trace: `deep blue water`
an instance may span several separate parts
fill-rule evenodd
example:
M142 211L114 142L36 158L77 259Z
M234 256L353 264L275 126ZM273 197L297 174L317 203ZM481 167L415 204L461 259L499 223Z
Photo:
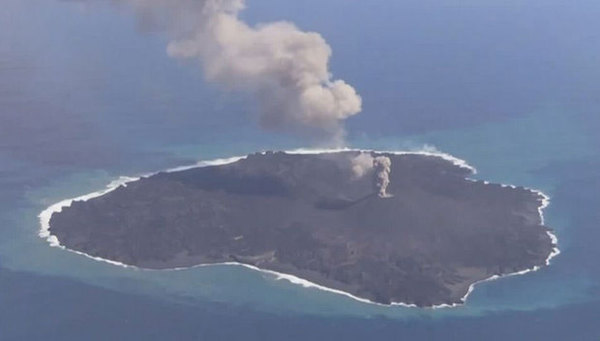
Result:
M355 86L364 98L364 113L348 121L349 144L356 147L387 149L416 149L431 146L465 159L479 170L478 178L542 189L553 198L545 214L547 223L556 230L562 254L539 272L478 285L464 308L434 310L374 307L332 294L303 288L241 268L217 267L171 272L132 271L97 262L51 247L37 236L39 212L52 203L101 189L119 175L136 175L206 159L244 154L258 150L306 147L308 142L257 129L254 106L246 97L224 92L205 82L197 68L167 58L164 36L140 28L129 12L118 10L108 2L5 0L0 16L0 340L129 340L136 339L219 340L226 339L267 340L371 339L600 340L600 246L600 134L600 34L600 3L589 1L558 2L481 1L387 1L309 0L303 1L249 0L245 18L251 22L290 19L303 28L321 32L333 47L332 71Z

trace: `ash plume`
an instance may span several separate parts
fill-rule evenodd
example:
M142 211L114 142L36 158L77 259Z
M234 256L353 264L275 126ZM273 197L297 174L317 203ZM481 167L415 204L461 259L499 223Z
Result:
M360 178L367 174L367 173L373 169L374 165L374 159L370 153L360 153L358 156L352 159L352 169L353 173L356 178Z
M389 176L391 171L391 161L389 157L379 156L374 159L374 165L376 172L376 184L379 190L378 195L382 198L387 198L392 196L386 192L390 182Z
M361 178L371 171L374 171L375 175L375 185L378 191L378 196L382 198L387 198L393 196L387 193L387 187L389 186L390 182L389 176L391 172L391 158L384 156L373 157L370 153L360 153L359 155L352 159L352 169L353 173L356 178Z
M143 28L165 30L169 39L166 53L173 58L198 61L202 67L207 80L215 82L229 90L241 91L253 95L259 105L261 126L268 129L306 135L339 145L343 143L344 135L343 120L360 112L362 101L354 88L342 80L334 80L327 66L333 51L320 34L301 30L291 23L283 21L267 23L251 26L240 19L239 15L245 6L245 0L123 0L116 3L132 6Z

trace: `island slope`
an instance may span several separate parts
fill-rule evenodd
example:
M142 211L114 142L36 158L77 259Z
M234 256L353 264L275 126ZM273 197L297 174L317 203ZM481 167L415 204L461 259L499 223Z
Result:
M233 163L157 174L129 183L101 196L85 201L76 201L51 216L50 231L67 248L93 256L149 269L167 269L230 262L236 262L303 278L317 284L382 304L403 303L422 307L461 303L473 284L491 277L514 273L545 265L556 246L543 222L539 209L545 200L540 193L521 187L511 187L469 180L470 170L436 156L415 154L367 153L372 157L387 156L392 164L387 198L377 195L375 169L358 178L352 167L359 150L320 154L256 153Z

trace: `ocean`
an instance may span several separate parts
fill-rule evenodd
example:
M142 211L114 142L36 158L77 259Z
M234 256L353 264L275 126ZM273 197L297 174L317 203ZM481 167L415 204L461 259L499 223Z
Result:
M600 123L598 89L600 70L599 3L590 1L529 3L518 1L375 1L370 3L341 0L289 2L248 0L245 19L251 23L287 19L304 29L320 32L333 47L332 72L355 86L364 99L363 112L347 121L348 147L384 150L439 150L463 159L478 169L477 179L538 189L549 195L551 202L544 212L546 223L556 231L561 252L549 266L533 273L478 284L464 306L436 310L368 305L340 295L303 287L242 267L220 266L173 271L137 271L95 261L48 245L39 235L39 213L56 202L104 189L111 181L208 160L262 151L314 147L310 141L258 128L253 100L205 82L197 65L172 60L165 54L166 36L145 27L126 10L109 2L6 0L0 13L0 299L0 340L329 340L334 339L479 340L600 340L600 248L596 247L600 236Z

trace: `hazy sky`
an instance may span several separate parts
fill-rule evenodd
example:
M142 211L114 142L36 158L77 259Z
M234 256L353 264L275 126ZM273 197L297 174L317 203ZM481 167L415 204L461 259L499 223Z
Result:
M353 85L363 98L363 112L351 118L347 126L351 136L403 135L473 122L484 122L522 115L545 105L569 106L590 115L598 103L600 69L600 3L593 1L486 1L403 1L307 0L303 1L250 0L242 18L252 23L277 20L291 20L304 30L320 32L332 48L331 69L335 76ZM194 143L226 137L233 132L250 139L254 136L269 136L256 128L257 106L243 94L225 91L204 82L202 73L197 67L168 58L166 52L167 36L141 29L132 13L117 8L107 1L93 1L87 4L71 1L4 0L0 17L0 153L47 162L82 160L89 152L97 157L84 162L107 162L126 152L128 140L153 139L157 145L184 140ZM198 126L195 136L182 127Z

